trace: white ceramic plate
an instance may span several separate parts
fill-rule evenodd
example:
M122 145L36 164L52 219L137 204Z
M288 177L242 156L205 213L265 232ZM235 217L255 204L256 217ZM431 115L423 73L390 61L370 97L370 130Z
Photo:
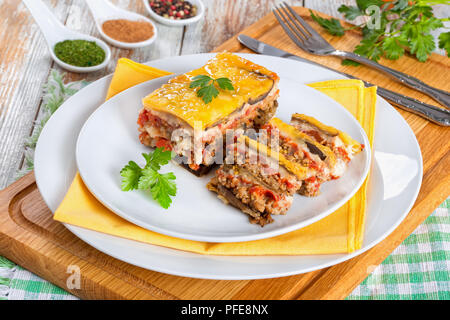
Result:
M199 178L176 164L170 164L162 170L175 173L178 191L173 203L169 209L165 210L152 200L148 192L139 191L123 192L120 187L121 182L120 171L131 159L143 165L144 160L141 154L150 151L139 142L136 122L142 105L142 98L162 86L171 77L165 77L136 86L111 99L98 108L88 120L80 132L76 150L77 165L84 182L91 192L108 208L125 219L144 228L163 234L189 240L213 242L231 242L248 241L271 237L304 227L324 217L333 212L353 196L365 179L370 167L370 149L366 148L354 158L346 172L340 179L324 184L321 195L317 197L311 198L295 195L293 204L285 216L274 216L274 223L264 226L249 223L248 216L232 206L227 206L205 187L215 173ZM279 85L280 91L279 106L276 116L289 123L291 115L296 112L311 115L348 133L366 146L370 145L364 131L354 117L343 107L327 96L302 84L282 77ZM200 67L203 63L197 59L192 59L185 63L186 71ZM271 70L276 69L276 64L270 62L263 65Z
M206 256L137 242L69 225L65 226L81 239L101 251L126 262L155 271L182 276L209 279L252 279L278 277L308 272L330 266L349 259L366 251L381 241L395 229L405 217L414 203L421 185L422 173L422 159L420 149L414 134L399 113L380 97L377 106L377 115L372 167L368 198L368 205L365 238L361 249L349 254L291 256ZM45 127L40 137L35 154L35 173L38 187L48 207L54 212L58 207L69 187L77 170L75 162L75 147L79 132L88 118L104 101L111 76L107 76L85 88L65 102L52 117ZM287 59L252 55L242 56L264 65L270 62L276 64L276 70L282 78L289 78L289 74L296 74L296 80L303 83L344 78L336 73L311 65ZM199 58L204 63L213 55L192 55L153 61L148 65L178 73L186 72L185 65L186 61Z

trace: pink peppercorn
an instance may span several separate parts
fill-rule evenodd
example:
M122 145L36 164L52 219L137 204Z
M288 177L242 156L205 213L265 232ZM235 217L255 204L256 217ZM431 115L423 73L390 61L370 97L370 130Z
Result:
M174 19L174 18L178 20L183 19L187 19L192 17L196 15L197 11L197 7L193 5L188 1L182 0L148 0L153 11L157 14L166 18Z

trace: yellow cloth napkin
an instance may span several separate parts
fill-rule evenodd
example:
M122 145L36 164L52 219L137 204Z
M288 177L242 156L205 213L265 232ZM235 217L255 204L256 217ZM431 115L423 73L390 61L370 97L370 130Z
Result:
M149 66L137 63L131 60L124 58L119 59L119 60L108 91L106 99L107 100L119 93L129 88L141 83L160 77L170 75L173 73L153 68Z
M66 223L125 238L161 246L203 254L218 255L290 255L313 254L326 254L351 252L360 248L362 244L366 206L366 193L367 181L351 200L338 210L327 217L305 228L269 239L236 243L211 243L186 240L163 235L144 229L129 222L114 214L105 207L88 191L78 173L62 203L55 213L54 219ZM366 89L361 81L353 80L337 80L311 84L310 86L328 95L346 107L358 120L366 131L371 142L373 141L373 132L375 112L376 92L375 87ZM108 98L134 85L170 73L145 66L122 58L118 63L108 94ZM218 201L217 205L223 205Z

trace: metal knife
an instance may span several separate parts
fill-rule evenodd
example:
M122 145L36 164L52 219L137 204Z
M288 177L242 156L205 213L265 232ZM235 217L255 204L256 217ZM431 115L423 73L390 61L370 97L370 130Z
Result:
M387 89L378 86L377 93L381 96L389 100L401 108L414 113L435 123L444 126L450 126L450 110L442 109L432 105L424 103L413 98L405 96ZM237 38L243 45L256 52L262 54L290 59L308 63L314 65L327 69L352 79L359 79L351 75L333 69L315 62L305 59L282 50L245 35L241 34ZM366 81L362 80L367 88L374 85Z

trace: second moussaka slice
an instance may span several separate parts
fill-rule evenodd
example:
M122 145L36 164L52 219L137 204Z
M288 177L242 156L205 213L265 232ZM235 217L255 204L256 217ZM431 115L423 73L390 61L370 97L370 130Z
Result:
M227 155L224 163L216 172L215 176L207 186L209 190L216 192L222 201L235 207L248 214L251 222L263 226L273 221L271 215L285 215L292 203L294 194L301 188L302 181L305 177L306 171L304 167L287 160L283 155L272 150L267 146L246 136L241 136L236 143L227 146Z
M144 107L141 112L138 120L140 135L140 140L144 145L152 147L163 147L173 151L181 157L190 171L197 175L203 175L215 161L218 151L223 155L224 136L227 130L234 129L259 128L272 118L277 108L277 100L279 93L278 86L279 78L276 73L270 71L265 68L231 53L225 52L218 54L203 67L175 77L158 89L143 99ZM234 90L223 90L217 87L220 93L207 104L198 94L199 88L191 88L193 77L204 75L214 79L226 78L230 80Z
M285 156L289 160L305 167L307 171L305 179L299 193L306 196L317 196L320 192L320 185L324 182L332 179L332 173L336 164L336 158L331 149L318 143L311 137L298 130L294 127L277 118L273 118L263 128L262 134L267 135L266 139L274 145L274 140L279 147L279 152Z
M361 152L366 147L352 138L346 133L339 130L333 127L325 125L313 117L302 114L293 114L291 121L292 125L302 132L308 135L318 143L331 149L334 153L337 159L336 164L332 173L333 179L336 179L343 175L349 163L355 155Z

